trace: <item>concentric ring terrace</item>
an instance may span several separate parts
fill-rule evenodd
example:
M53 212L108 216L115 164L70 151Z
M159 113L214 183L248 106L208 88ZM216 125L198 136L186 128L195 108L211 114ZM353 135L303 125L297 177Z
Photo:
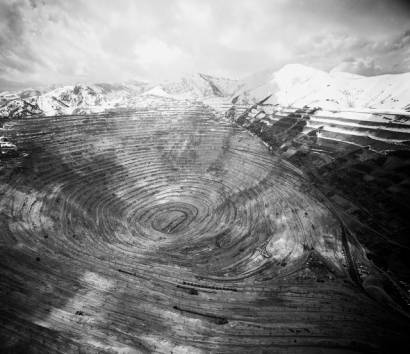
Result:
M23 118L9 123L7 129L27 155L11 162L1 175L0 219L2 236L0 264L1 314L1 346L16 353L29 347L32 353L60 352L187 353L207 352L224 353L336 353L377 352L402 341L408 331L408 321L369 295L355 279L357 260L363 249L346 232L343 222L302 171L269 151L260 139L232 122L220 120L204 105L176 101L172 104L114 114L80 116Z

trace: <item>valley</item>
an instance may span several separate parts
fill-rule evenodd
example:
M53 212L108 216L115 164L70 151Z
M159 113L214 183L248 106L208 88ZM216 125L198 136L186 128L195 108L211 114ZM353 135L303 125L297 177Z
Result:
M408 170L410 163L408 113L401 97L388 106L344 108L309 105L280 105L277 91L263 97L244 89L245 84L201 75L193 81L186 80L170 85L114 89L81 85L23 98L22 93L4 94L2 131L18 148L18 156L2 156L0 163L0 285L0 350L10 353L26 352L97 353L199 353L205 352L226 353L379 353L406 346L409 327L409 276Z

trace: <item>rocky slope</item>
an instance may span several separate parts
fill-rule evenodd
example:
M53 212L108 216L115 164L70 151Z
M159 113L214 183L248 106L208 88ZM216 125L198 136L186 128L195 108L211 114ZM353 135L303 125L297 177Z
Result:
M256 104L250 105L244 110L243 105L235 104L227 111L226 117L234 121L255 135L259 136L274 154L281 156L305 172L311 180L332 203L333 207L344 221L346 226L366 248L366 257L387 276L383 281L385 290L403 310L408 311L408 300L407 296L410 282L409 262L410 256L410 244L407 236L410 231L408 216L410 211L408 202L410 195L409 169L410 165L410 126L406 115L383 114L379 113L341 112L334 113L320 109L306 107L302 109L283 108L267 103L272 98L268 96ZM359 270L360 277L367 276L367 271ZM370 290L372 297L380 297ZM369 286L363 278L363 287ZM404 288L397 287L400 283Z
M409 322L402 314L406 305L395 285L366 259L366 251L349 232L345 216L330 209L330 205L300 169L268 151L258 138L226 120L217 121L211 108L199 102L179 100L151 107L101 116L32 117L13 120L6 124L8 133L27 156L4 160L0 168L0 225L2 232L0 252L0 352L5 353L253 353L378 353L403 352L408 345ZM296 114L276 124L275 132L282 139L296 135L302 125Z

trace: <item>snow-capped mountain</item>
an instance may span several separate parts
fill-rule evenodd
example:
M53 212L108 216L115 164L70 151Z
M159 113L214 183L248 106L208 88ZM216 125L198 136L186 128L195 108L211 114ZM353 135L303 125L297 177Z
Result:
M0 94L0 117L11 117L25 116L35 114L43 114L49 116L56 115L79 114L96 113L119 107L125 107L132 106L133 100L150 87L147 83L129 83L116 85L110 84L102 84L86 85L82 84L65 86L43 92L31 90L27 90L20 92L11 93L7 92Z
M43 112L39 106L38 107L37 101L40 96L24 98L22 98L16 95L0 95L0 118L13 118L25 116L29 116L39 114L43 114Z
M275 72L264 71L244 79L242 87L235 93L243 103L254 103L272 94L267 103L277 104L283 106L302 107L306 105L320 107L326 109L383 109L410 110L410 73L368 77L342 72L326 72L298 64L290 64Z
M233 80L202 74L186 76L176 81L153 84L140 82L133 82L121 84L95 84L89 85L81 84L41 90L28 90L0 93L0 117L9 118L39 114L52 115L82 114L103 112L107 110L119 108L131 108L159 100L167 99L186 100L203 100L206 104L220 107L234 99L237 104L253 104L268 96L267 103L284 107L320 107L325 110L344 111L376 110L401 112L410 111L410 73L369 77L340 72L326 72L298 64L290 64L277 71L264 70L242 80Z
M171 82L166 82L159 85L164 92L175 97L187 99L199 99L213 97L229 97L237 90L241 81L222 78L218 78L200 73L184 77L183 77L177 81Z

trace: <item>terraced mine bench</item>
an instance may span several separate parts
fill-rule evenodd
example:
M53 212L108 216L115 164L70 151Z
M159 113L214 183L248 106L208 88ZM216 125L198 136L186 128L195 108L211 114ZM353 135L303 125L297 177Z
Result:
M29 153L21 168L4 170L0 177L1 235L0 277L1 301L0 344L3 351L48 352L137 352L298 353L379 351L404 341L409 322L372 299L351 279L346 251L360 253L359 245L345 244L340 220L321 200L304 174L296 167L269 152L261 141L233 123L221 121L203 104L168 103L159 106L117 114L31 118L10 122L8 128L21 149Z

